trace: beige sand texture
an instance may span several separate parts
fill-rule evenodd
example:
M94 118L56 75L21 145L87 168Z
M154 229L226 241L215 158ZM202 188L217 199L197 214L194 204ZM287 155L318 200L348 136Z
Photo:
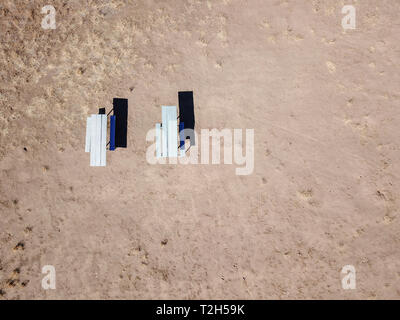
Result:
M329 0L143 0L139 1L55 0L57 28L49 31L41 28L41 9L48 1L1 0L0 8L0 299L310 299L399 299L400 293L399 177L400 173L399 126L400 2L396 0L333 1ZM196 129L253 128L255 133L255 158L253 175L241 176L235 174L236 165L149 165L146 160L146 135L161 119L161 105L178 105L177 91L194 90ZM107 166L102 168L89 167L89 154L84 153L86 118L100 107L111 108L113 96L129 98L128 148L107 153ZM357 10L356 30L344 30L341 25L343 5L354 5ZM346 264L356 267L356 290L342 290L341 270ZM42 268L52 264L56 270L56 290L42 290Z

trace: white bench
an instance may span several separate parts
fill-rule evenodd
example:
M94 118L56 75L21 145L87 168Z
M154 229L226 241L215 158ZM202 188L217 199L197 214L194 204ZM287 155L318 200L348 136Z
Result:
M86 137L85 152L90 152L90 166L106 166L106 150L107 128L107 116L104 114L95 114L87 118Z

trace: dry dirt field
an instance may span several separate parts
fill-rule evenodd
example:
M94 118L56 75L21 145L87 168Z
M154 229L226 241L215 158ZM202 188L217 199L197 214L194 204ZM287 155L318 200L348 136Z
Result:
M399 227L400 153L399 133L400 123L400 2L396 0L139 0L51 0L1 0L0 10L0 299L400 299L400 231ZM146 160L146 133L161 120L161 105L178 105L177 91L194 90L196 129L254 128L255 157L253 174L241 176L235 174L236 165L150 165ZM107 153L107 167L89 167L89 154L84 152L86 117L104 107L110 110L113 97L129 98L128 148ZM354 5L356 9L356 30L343 30L341 22L343 5ZM56 10L56 30L43 30L41 7L52 4ZM356 268L356 290L343 290L341 270L347 264ZM53 265L56 271L56 289L44 290L41 285L44 265Z

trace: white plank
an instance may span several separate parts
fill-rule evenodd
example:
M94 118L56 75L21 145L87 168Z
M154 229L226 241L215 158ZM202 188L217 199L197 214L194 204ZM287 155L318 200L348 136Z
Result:
M177 157L177 148L178 144L177 139L177 113L176 106L162 106L162 157Z
M86 137L85 148L85 152L90 152L90 147L91 129L91 117L87 117L86 130Z
M101 115L92 115L92 126L91 145L91 149L90 153L91 157L90 165L93 166L99 166L101 162L100 159L101 134Z
M95 158L96 166L100 166L101 161L100 159L100 155L101 147L100 149L101 143L101 115L96 115L96 137L94 142L95 144Z
M177 124L177 114L176 107L171 107L168 111L168 157L177 157L178 140L177 129L178 131Z
M176 106L162 106L162 119L161 138L162 149L161 157L178 157L178 137L177 110Z
M100 161L99 166L106 166L106 152L107 128L107 117L105 114L101 114L99 118L100 118L101 131L100 132Z
M162 154L161 145L161 128L160 123L156 123L156 156L157 158L161 158Z
M91 126L90 149L90 166L96 166L96 150L95 146L96 138L96 115L91 115L91 119L90 121L91 123L90 128Z
M167 157L168 151L167 135L168 121L168 106L162 106L162 157Z

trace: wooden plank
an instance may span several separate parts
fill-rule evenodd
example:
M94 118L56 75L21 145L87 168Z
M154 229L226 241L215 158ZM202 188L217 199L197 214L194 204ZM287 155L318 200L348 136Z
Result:
M86 137L85 148L85 152L90 152L91 128L91 117L87 117L86 130Z
M100 133L100 159L99 166L106 166L106 149L107 141L106 143L107 137L107 117L105 114L101 114L100 116L99 114L101 128Z

